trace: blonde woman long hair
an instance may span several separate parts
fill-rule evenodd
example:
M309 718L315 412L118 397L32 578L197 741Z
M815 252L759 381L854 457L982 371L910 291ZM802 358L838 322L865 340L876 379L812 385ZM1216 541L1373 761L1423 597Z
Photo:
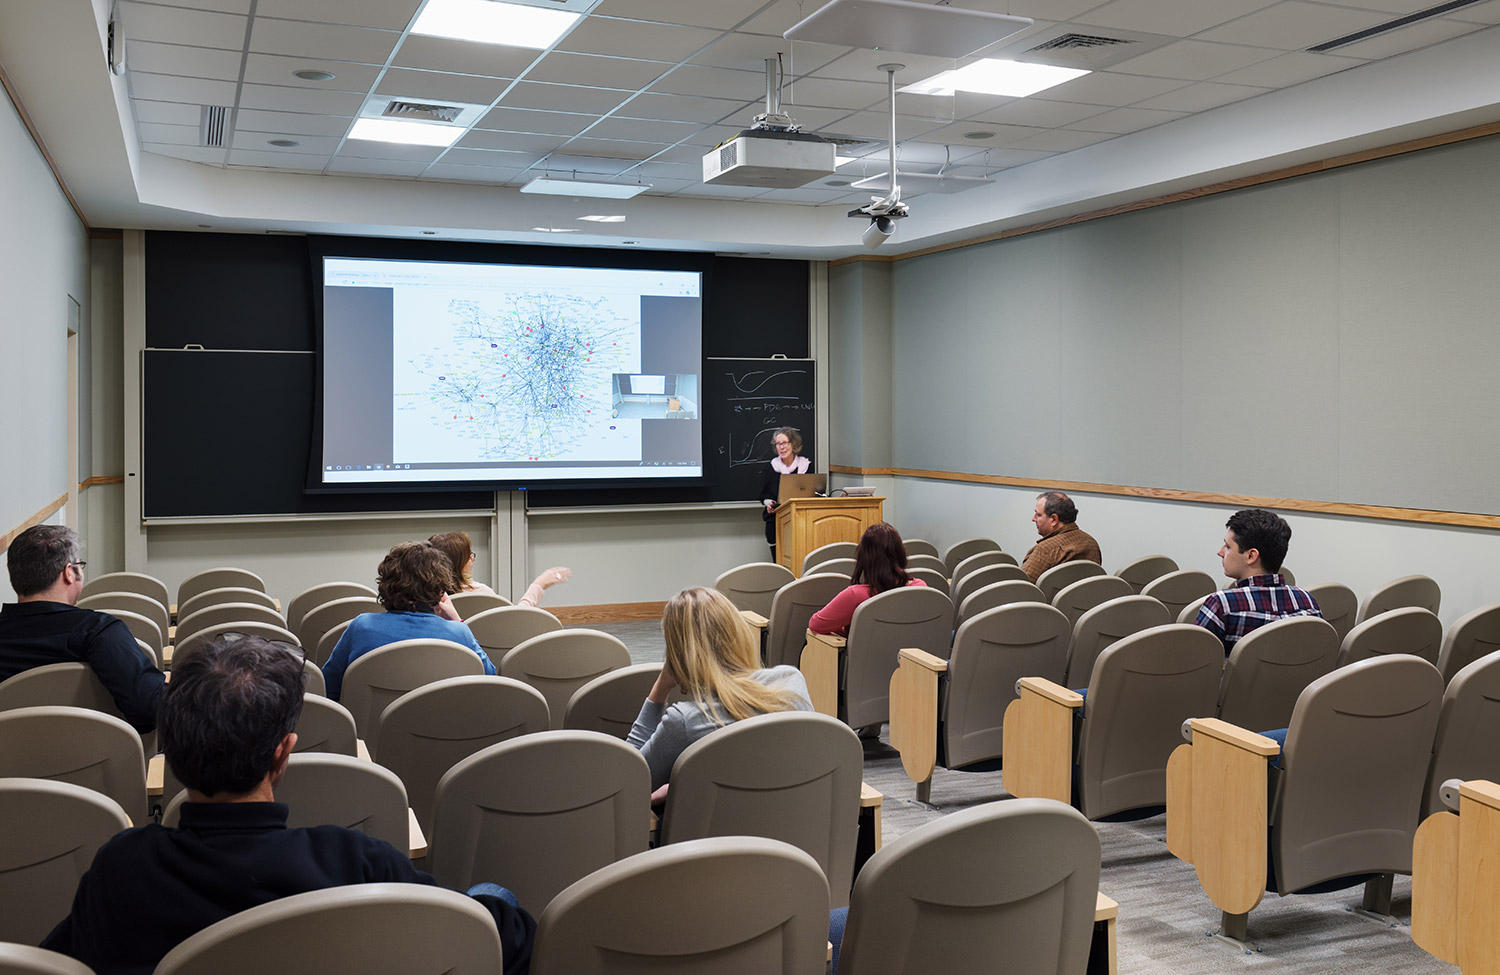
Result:
M750 627L725 595L712 589L697 587L684 590L668 601L663 617L667 665L683 692L716 724L724 725L714 701L735 721L763 713L792 710L796 699L795 692L765 686L751 676L761 665Z

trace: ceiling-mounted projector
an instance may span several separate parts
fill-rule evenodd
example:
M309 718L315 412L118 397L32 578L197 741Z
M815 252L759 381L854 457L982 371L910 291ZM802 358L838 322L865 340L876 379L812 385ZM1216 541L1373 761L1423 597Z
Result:
M734 134L702 157L704 184L776 188L796 188L833 173L836 168L837 145L819 136L799 131L801 127L780 109L780 57L766 59L766 109L756 116L751 127Z

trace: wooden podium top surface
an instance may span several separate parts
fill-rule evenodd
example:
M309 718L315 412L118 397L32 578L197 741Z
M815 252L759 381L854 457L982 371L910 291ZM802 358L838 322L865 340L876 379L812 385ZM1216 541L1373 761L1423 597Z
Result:
M882 496L860 496L856 497L830 497L794 498L782 503L781 507L795 505L803 507L835 507L853 503L883 502L886 498Z

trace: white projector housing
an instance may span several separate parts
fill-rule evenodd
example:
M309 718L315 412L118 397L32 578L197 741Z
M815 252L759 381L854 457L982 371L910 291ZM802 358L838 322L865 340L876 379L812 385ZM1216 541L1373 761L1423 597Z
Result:
M702 157L704 184L778 188L796 188L833 173L836 167L836 145L815 135L798 132L750 129L739 132Z

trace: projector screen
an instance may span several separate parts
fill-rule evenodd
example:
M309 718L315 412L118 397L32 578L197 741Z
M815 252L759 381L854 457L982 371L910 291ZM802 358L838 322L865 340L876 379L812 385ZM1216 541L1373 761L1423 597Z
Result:
M702 361L702 275L695 271L510 265L325 257L323 263L322 381L323 425L321 481L328 486L493 482L497 484L703 477L699 392Z

